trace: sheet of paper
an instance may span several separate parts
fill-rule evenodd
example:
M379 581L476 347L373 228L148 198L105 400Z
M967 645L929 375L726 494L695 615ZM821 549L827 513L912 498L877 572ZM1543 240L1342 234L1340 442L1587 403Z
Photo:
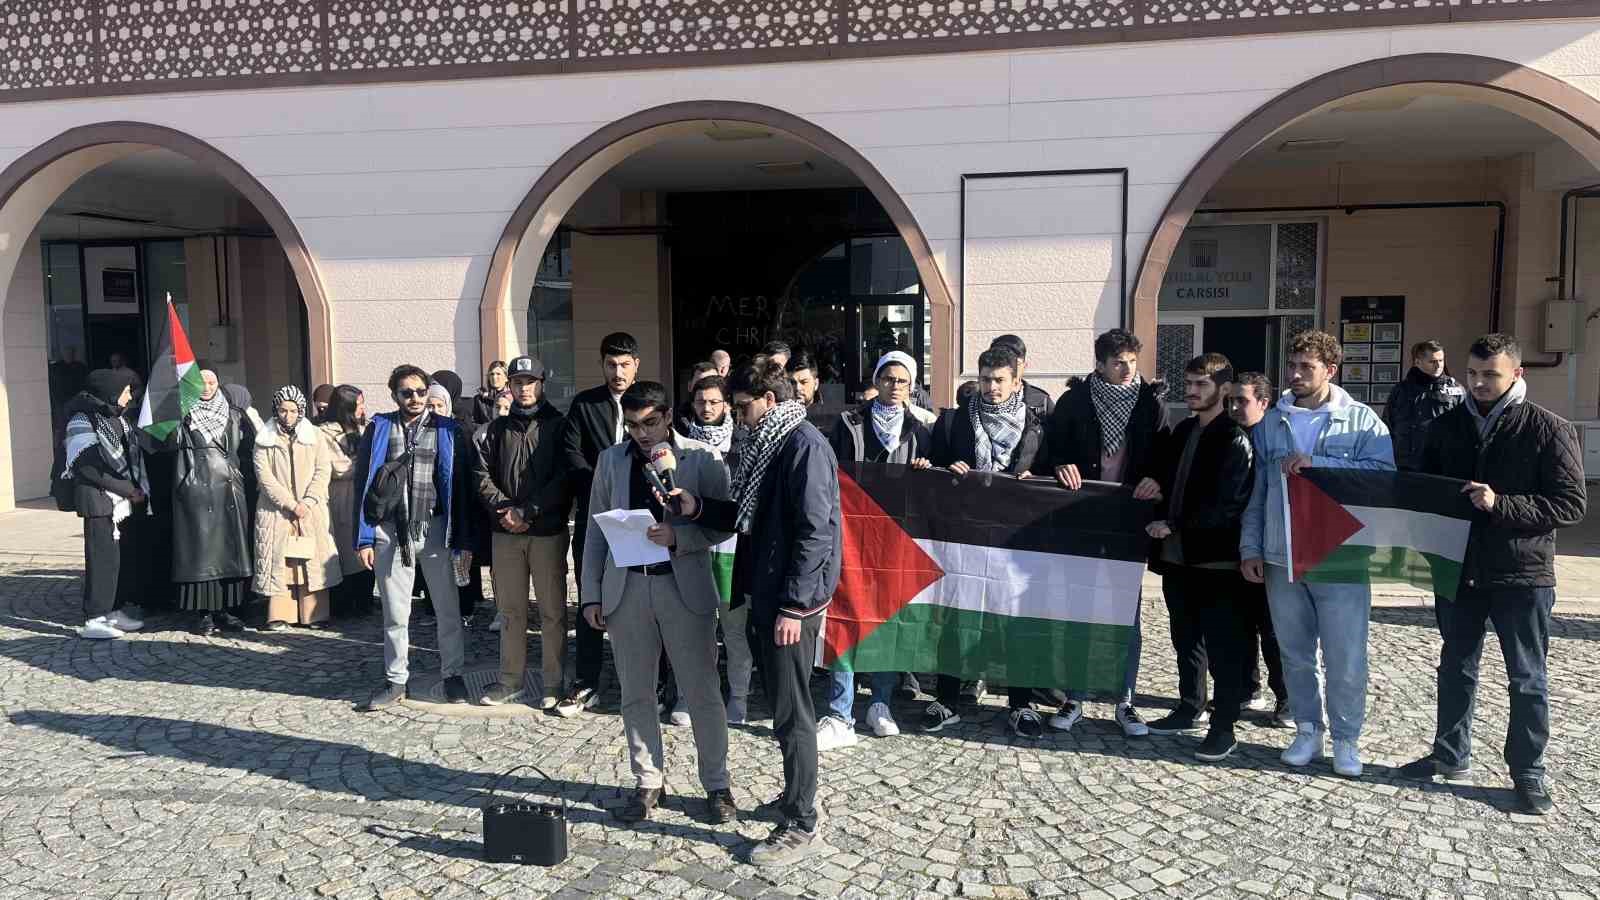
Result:
M654 564L668 561L670 557L668 549L649 541L645 533L656 520L649 510L611 510L591 515L593 519L603 532L616 565L623 567Z

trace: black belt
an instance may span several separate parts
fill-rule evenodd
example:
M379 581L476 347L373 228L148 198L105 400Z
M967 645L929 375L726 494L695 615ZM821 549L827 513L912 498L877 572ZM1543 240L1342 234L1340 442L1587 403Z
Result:
M651 576L671 574L673 571L671 561L666 562L639 566L633 566L627 567L627 571L639 574Z

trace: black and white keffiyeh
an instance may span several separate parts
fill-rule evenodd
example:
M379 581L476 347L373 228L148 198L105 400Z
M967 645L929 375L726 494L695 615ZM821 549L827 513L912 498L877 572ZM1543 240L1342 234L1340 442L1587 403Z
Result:
M897 449L900 443L907 411L903 406L888 405L874 399L871 409L872 427L877 438L887 452L891 454Z
M224 393L219 388L209 400L203 398L196 400L187 417L187 425L201 434L208 443L216 443L222 439L231 421L231 407Z
M1125 385L1111 385L1096 372L1089 377L1091 398L1101 429L1101 449L1104 456L1113 456L1120 451L1127 435L1127 426L1140 395L1142 380L1136 375L1133 381Z
M766 413L758 424L748 445L743 449L733 480L732 489L737 502L736 530L741 533L748 533L754 518L759 494L771 461L793 430L806 421L806 407L800 401L792 400L780 403Z
M85 412L79 412L70 418L64 430L63 445L65 461L62 472L62 478L71 478L75 461L87 449L98 444L104 463L118 479L133 482L146 496L151 492L147 469L136 437L125 420L119 416ZM107 497L113 502L114 537L120 535L115 526L132 513L132 504L126 499L106 490ZM152 514L151 506L145 505L145 514Z
M698 418L691 416L686 421L685 429L689 438L709 445L726 454L731 447L735 427L733 416L725 414L721 424L706 425L698 421Z
M1026 420L1026 408L1023 391L1019 389L999 404L991 404L980 395L973 398L968 408L975 439L975 468L981 471L1003 471L1010 463L1012 455L1020 442Z

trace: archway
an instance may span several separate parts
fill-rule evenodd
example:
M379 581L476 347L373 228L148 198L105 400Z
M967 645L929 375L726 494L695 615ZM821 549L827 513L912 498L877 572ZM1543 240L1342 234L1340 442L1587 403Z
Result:
M261 257L280 274L278 282L293 301L297 296L305 320L292 322L302 360L289 371L307 374L313 382L331 380L333 368L329 304L306 244L283 207L251 174L229 157L203 141L169 128L137 122L108 122L74 128L28 152L0 172L0 306L8 334L0 360L7 387L0 399L0 420L7 423L0 449L0 509L48 492L52 413L40 399L51 392L45 366L52 326L47 308L23 310L17 297L45 289L54 250L42 246L45 231L63 212L57 206L97 175L146 162L176 172L200 173L229 203L248 208L258 237L234 237L236 255L238 241L273 249ZM179 250L164 246L167 268L182 273L182 244L199 232L173 227L107 208L72 212L88 236L116 234L129 259L140 259L137 269L114 259L103 265L116 281L114 300L124 288L139 298L128 305L137 310L148 305L145 256L148 243L132 235L162 231ZM98 290L79 301L86 322L95 303L107 300ZM223 240L218 238L219 268L228 264ZM76 363L100 363L83 355ZM223 281L218 289L225 297L229 286Z
M1310 80L1263 105L1221 138L1197 163L1173 195L1152 233L1136 281L1133 324L1145 343L1158 351L1147 355L1146 366L1172 368L1182 320L1199 321L1212 294L1194 292L1187 307L1173 301L1219 244L1223 249L1250 224L1263 231L1259 244L1275 247L1286 222L1320 219L1322 245L1311 274L1317 298L1298 318L1334 329L1343 318L1342 304L1358 301L1358 294L1405 294L1403 289L1383 289L1384 280L1329 273L1324 266L1341 254L1328 244L1328 233L1425 211L1439 219L1447 209L1457 222L1473 215L1474 277L1471 304L1455 310L1457 320L1447 331L1520 330L1533 339L1540 304L1556 295L1544 296L1546 275L1556 274L1558 239L1554 210L1564 188L1600 180L1600 101L1553 76L1504 60L1453 54L1417 54L1357 64ZM1426 165L1429 153L1407 153L1396 134L1373 133L1372 122L1386 122L1431 143L1443 139L1438 130L1460 128L1466 136L1438 164L1462 166L1469 158L1489 175L1436 185L1430 172L1401 174L1402 167ZM1219 329L1221 342L1259 339L1245 327L1249 303L1233 301L1231 328ZM1276 166L1282 173L1297 161L1303 173L1333 171L1319 191L1284 176L1275 183L1265 174ZM1428 336L1442 320L1442 305L1404 332L1405 344ZM1386 191L1370 171L1351 176L1356 167L1391 167ZM1418 213L1408 223L1414 235L1436 225ZM1385 347L1383 379L1395 375L1388 367L1397 348ZM1366 390L1380 403L1388 394L1376 380ZM1275 256L1260 265L1274 278L1282 261ZM1293 240L1318 239L1315 222ZM1524 142L1498 140L1500 132L1520 133ZM1342 245L1345 263L1353 257L1348 240ZM1426 133L1424 120L1438 127Z
M480 307L484 361L503 357L524 344L518 329L527 300L523 276L513 277L513 267L526 269L530 258L536 259L578 201L596 182L630 157L668 141L702 133L709 126L732 134L740 129L757 129L810 147L851 176L875 200L912 259L928 302L932 322L930 346L932 365L944 376L957 371L952 297L927 240L904 201L870 162L839 138L798 116L758 104L728 101L695 101L669 104L645 110L601 128L566 152L543 173L506 224L492 259ZM952 377L934 378L935 399L948 404L952 399Z

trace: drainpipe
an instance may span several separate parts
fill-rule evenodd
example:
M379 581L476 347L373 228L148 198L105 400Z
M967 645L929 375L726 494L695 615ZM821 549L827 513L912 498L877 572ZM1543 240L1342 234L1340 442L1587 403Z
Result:
M1559 262L1557 275L1547 280L1557 283L1557 300L1569 300L1572 286L1568 276L1568 251L1569 217L1572 202L1575 198L1587 196L1600 196L1600 184L1572 188L1562 195L1560 211L1559 241ZM1562 364L1565 358L1565 352L1556 351L1553 360L1524 360L1523 368L1553 368ZM1576 385L1572 384L1568 393L1575 394ZM1575 401L1568 410L1575 413ZM1575 336L1575 340L1582 340L1581 333Z

